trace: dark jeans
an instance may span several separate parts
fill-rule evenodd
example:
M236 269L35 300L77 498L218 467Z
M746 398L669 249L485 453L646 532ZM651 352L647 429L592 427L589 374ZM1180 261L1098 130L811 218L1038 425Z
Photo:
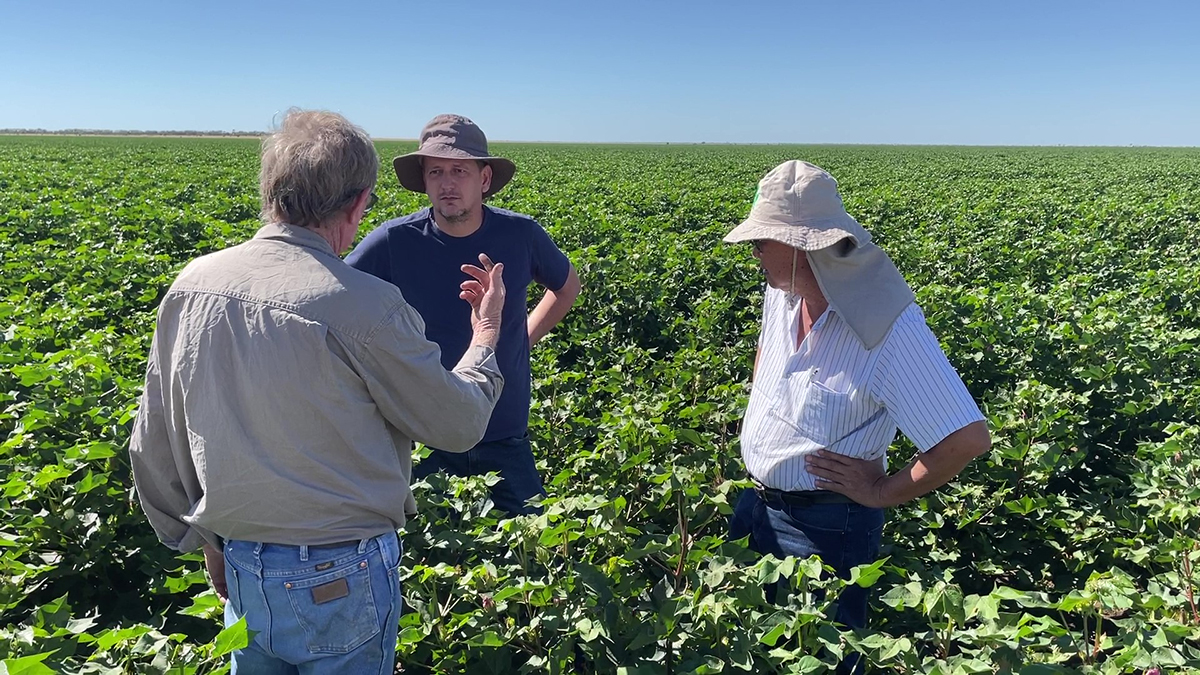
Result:
M885 511L856 504L817 504L805 506L795 506L764 502L755 490L747 489L740 496L731 519L729 539L739 539L748 535L751 548L759 553L806 558L816 553L825 564L834 568L840 577L848 580L851 567L875 562L878 558ZM849 627L861 628L867 625L868 597L869 590L855 585L844 589L838 599L835 621ZM855 656L848 656L838 672L862 672Z
M543 485L534 460L529 435L481 443L464 453L454 453L433 449L431 454L414 467L413 476L414 480L423 478L439 470L457 476L481 475L494 471L503 479L491 488L491 497L495 507L510 514L540 513L541 509L527 505L526 500L538 495L545 495Z

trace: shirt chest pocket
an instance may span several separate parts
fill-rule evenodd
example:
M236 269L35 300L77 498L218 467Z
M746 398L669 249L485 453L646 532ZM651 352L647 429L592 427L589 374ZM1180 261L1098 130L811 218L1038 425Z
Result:
M870 416L868 407L860 396L836 391L813 378L812 373L805 371L788 375L781 379L770 408L771 414L793 428L801 435L826 448L830 448L862 425Z

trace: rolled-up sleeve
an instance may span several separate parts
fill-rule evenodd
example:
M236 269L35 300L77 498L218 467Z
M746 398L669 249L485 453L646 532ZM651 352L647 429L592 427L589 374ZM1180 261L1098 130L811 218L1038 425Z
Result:
M398 429L415 440L438 449L453 452L463 452L475 446L483 437L496 402L503 388L503 379L492 349L483 345L469 348L453 370L448 371L442 366L440 347L425 337L424 321L412 307L402 300L364 345L361 359L365 372L361 373L369 392L385 418Z
M220 539L185 522L183 518L193 512L201 492L186 442L173 437L170 411L164 393L164 378L160 365L159 343L160 337L156 332L148 364L145 386L132 432L129 453L136 492L143 510L161 542L171 548L185 553L200 548L206 539L215 545Z

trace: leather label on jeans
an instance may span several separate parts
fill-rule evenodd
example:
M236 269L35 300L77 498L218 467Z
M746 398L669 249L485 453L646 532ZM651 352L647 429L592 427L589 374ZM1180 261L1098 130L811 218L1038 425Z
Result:
M316 565L315 568L316 571L323 571L332 568L334 563L331 561Z
M318 586L312 588L312 595L314 604L322 604L348 596L349 594L348 584L345 577L332 582Z

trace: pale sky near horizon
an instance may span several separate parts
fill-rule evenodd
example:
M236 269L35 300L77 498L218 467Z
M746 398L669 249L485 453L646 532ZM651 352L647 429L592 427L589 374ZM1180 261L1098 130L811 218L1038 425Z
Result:
M435 113L456 112L476 120L492 140L623 142L883 143L1023 145L1200 145L1200 2L1016 1L1003 3L846 1L696 2L506 3L316 2L101 3L0 1L0 128L194 130L266 130L288 106L336 109L378 138L412 138Z

